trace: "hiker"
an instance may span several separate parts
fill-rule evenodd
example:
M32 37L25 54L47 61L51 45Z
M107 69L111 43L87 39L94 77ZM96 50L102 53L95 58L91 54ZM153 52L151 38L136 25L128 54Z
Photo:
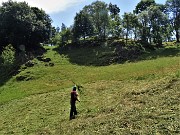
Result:
M74 116L77 115L76 104L76 100L80 102L79 97L78 99L78 94L76 90L77 89L76 86L74 86L71 92L71 98L70 102L71 106L70 113L70 120L76 117Z

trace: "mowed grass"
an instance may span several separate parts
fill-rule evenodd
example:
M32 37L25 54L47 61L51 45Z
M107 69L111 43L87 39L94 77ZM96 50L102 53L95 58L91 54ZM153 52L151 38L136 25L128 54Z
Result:
M44 57L50 57L55 65L54 67L45 66L46 63L34 59L33 61L37 63L34 67L24 69L22 68L20 73L9 80L5 85L0 87L0 134L36 134L54 135L61 134L120 134L161 134L180 134L179 114L180 114L179 106L180 92L180 55L164 57L158 57L155 59L141 61L134 63L119 64L106 66L86 66L69 63L70 60L67 55L58 54L50 47ZM78 111L79 113L76 119L69 121L70 102L70 92L74 82L83 87L80 93L81 102L77 104ZM27 81L17 81L16 77L21 75L30 77L31 79Z

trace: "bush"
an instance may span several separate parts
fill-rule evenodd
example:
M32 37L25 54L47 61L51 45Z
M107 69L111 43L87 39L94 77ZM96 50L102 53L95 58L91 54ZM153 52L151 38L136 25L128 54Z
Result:
M12 67L13 63L14 65L15 59L15 50L11 44L10 44L4 48L2 52L1 57L2 63L1 63L3 67L9 68Z

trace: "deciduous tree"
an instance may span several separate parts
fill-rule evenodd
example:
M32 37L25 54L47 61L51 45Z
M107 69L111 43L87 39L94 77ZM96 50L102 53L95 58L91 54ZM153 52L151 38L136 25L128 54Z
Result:
M0 49L2 50L3 46L5 46L9 44L12 44L17 50L21 44L25 45L26 49L31 49L36 48L39 44L39 43L47 41L49 39L51 32L51 20L49 16L44 11L39 9L35 7L31 7L25 2L14 2L10 0L10 1L2 3L2 6L0 6L0 45L1 45Z
M93 34L93 30L94 30L93 26L88 14L86 14L82 11L79 13L77 13L74 19L73 31L74 37L74 38L78 38L83 37L85 41L86 36L91 36Z
M172 25L176 33L176 41L179 42L180 42L179 37L180 39L180 0L167 0L166 2L167 10L168 14L169 12L169 17L172 22Z

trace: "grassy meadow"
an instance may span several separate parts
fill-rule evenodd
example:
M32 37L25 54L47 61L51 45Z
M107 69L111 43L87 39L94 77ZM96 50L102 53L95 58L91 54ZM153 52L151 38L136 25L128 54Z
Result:
M98 47L91 48L77 49L70 51L59 52L57 48L53 47L46 47L47 51L43 57L50 58L54 66L50 66L46 63L35 58L31 61L36 64L32 67L25 68L23 64L19 70L20 73L10 78L0 86L0 135L8 135L12 134L21 135L56 135L60 134L71 135L77 135L112 134L127 135L131 134L138 135L176 135L180 134L180 85L180 49L176 46L171 46L152 52L146 53L138 60L134 62L126 62L123 64L113 64L105 66L99 66L91 64L102 61L102 55L113 53L113 49L109 51L104 48L103 51ZM77 103L77 109L79 113L76 119L69 121L70 101L70 92L74 83L84 87L79 91L81 103ZM25 79L21 81L16 80L22 75Z

